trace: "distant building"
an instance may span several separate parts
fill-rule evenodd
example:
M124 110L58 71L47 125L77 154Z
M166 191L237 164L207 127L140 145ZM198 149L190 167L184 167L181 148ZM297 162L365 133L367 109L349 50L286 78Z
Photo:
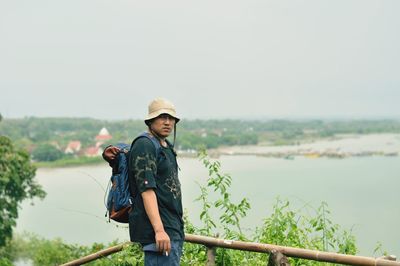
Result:
M112 139L112 137L109 133L108 131L104 126L100 131L99 133L95 138L96 141L100 141L101 142L106 141Z
M102 149L100 147L92 146L87 148L86 148L84 152L84 155L88 157L94 157L101 156L102 152Z
M70 141L67 146L64 152L66 154L74 154L78 153L81 149L81 142L79 141Z

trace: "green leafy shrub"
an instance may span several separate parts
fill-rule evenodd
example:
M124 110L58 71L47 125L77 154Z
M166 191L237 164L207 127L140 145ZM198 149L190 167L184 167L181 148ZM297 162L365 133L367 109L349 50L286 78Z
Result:
M327 204L323 202L318 209L314 209L309 205L306 211L308 215L304 215L305 210L298 210L294 211L290 209L290 203L286 200L277 199L270 217L266 218L262 226L256 230L256 234L254 241L264 243L308 249L341 253L354 255L357 251L356 247L355 238L349 231L341 230L339 225L333 223L329 217L330 213L327 208ZM291 259L292 265L318 265L318 263L310 260Z
M34 266L44 266L59 265L88 255L118 244L116 241L110 243L106 245L99 243L95 243L90 246L85 246L74 244L68 244L58 238L51 240L45 239L32 234L24 234L24 236L17 234L7 248L7 252L9 252L7 259L9 262L18 260L19 259L30 260ZM94 261L86 265L101 266L113 265L126 266L143 265L143 256L139 246L137 245L126 245L122 251Z
M203 226L198 229L190 224L190 232L210 236L221 236L221 238L229 239L264 243L302 248L351 254L357 253L355 238L350 231L342 230L339 225L333 223L330 219L330 213L325 202L315 209L308 205L300 210L291 210L289 201L278 198L272 209L272 215L264 219L262 227L252 230L255 234L252 238L244 234L239 221L247 215L250 205L248 199L244 198L237 203L232 202L229 190L232 182L231 176L221 172L221 164L217 161L211 161L205 151L198 156L210 173L206 185L200 185L200 195L196 200L202 203L202 209L200 216ZM266 264L268 256L264 254L217 248L216 257L217 265L253 265ZM321 263L309 260L291 259L292 265L317 265ZM217 198L213 202L209 198ZM202 263L207 258L202 258ZM213 192L217 195L209 195Z

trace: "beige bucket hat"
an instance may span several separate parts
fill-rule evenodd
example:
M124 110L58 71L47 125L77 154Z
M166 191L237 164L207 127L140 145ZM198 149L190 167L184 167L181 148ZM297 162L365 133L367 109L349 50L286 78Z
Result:
M148 109L148 114L144 121L145 121L146 125L148 121L157 117L162 114L168 114L176 119L176 123L178 123L180 119L176 114L176 110L174 104L167 100L162 98L156 98L149 104Z

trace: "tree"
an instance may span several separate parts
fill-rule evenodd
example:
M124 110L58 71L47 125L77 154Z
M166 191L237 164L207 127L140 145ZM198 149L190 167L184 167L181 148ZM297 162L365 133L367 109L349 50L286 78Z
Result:
M59 150L57 148L50 144L40 144L32 153L33 159L37 160L38 161L54 161L62 158L64 154Z
M35 197L44 198L46 194L38 183L35 182L34 178L36 169L30 162L29 154L23 150L15 149L10 139L4 136L0 136L0 220L0 247L5 246L8 239L10 239L12 235L12 229L16 224L16 220L18 217L18 207L21 202L26 199L31 199Z

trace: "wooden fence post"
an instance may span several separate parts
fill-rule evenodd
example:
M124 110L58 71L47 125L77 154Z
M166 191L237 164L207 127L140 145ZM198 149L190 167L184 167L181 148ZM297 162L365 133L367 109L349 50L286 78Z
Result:
M290 264L286 256L285 256L281 253L276 250L271 250L269 257L268 263L267 266L290 266Z
M216 265L215 261L216 257L216 247L208 246L206 246L207 250L207 261L206 266L214 266Z

